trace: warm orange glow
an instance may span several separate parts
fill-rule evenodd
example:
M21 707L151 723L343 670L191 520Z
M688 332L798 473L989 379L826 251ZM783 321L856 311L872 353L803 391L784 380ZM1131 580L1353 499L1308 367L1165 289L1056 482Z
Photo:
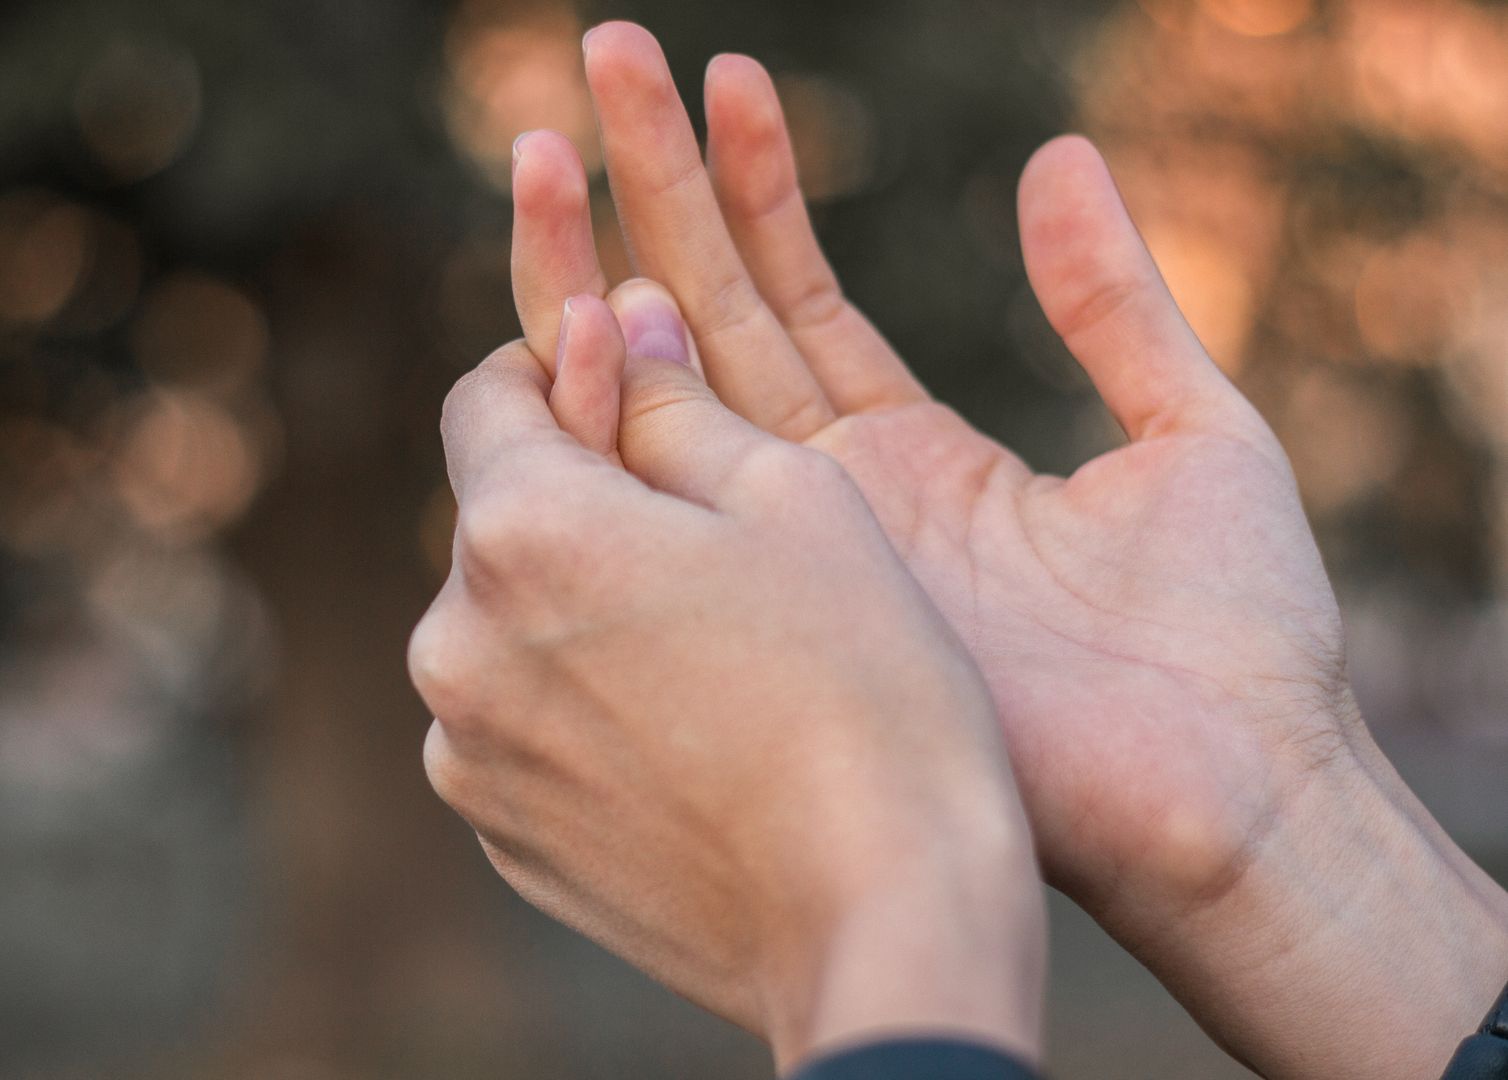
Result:
M1169 224L1144 227L1143 233L1169 288L1192 328L1213 357L1228 371L1236 371L1244 361L1244 351L1253 316L1254 294L1240 261L1239 252L1193 230Z
M1419 364L1433 364L1461 320L1469 315L1474 283L1469 269L1439 237L1420 236L1378 252L1366 262L1356 281L1356 318L1362 341L1377 358Z
M1508 21L1493 9L1467 5L1413 4L1388 0L1372 4L1352 3L1347 9L1339 53L1349 70L1357 111L1365 122L1404 138L1446 139L1500 166L1508 162L1508 114L1502 106L1508 91Z
M146 371L161 379L220 391L243 387L260 372L268 346L268 330L260 309L244 292L227 283L203 275L186 273L169 277L147 294L132 328L131 343L137 360Z
M1487 491L1508 492L1508 316L1508 159L1508 11L1456 1L1346 0L1323 6L1307 0L1141 0L1110 13L1076 60L1079 124L1100 142L1177 298L1212 353L1264 406L1291 450L1312 507L1337 512L1383 491L1429 440L1494 447ZM1395 371L1416 368L1452 410L1452 429L1410 427L1443 423L1410 400L1420 387ZM1412 511L1441 518L1466 512L1450 499L1423 508L1414 497Z
M41 323L57 315L73 296L87 267L90 243L90 218L84 209L35 191L6 196L0 203L0 321L15 323Z
M194 541L237 519L249 504L259 482L259 461L246 431L220 406L200 396L182 392L157 391L138 404L114 463L118 493L140 526L169 541Z
M1290 33L1305 24L1314 14L1314 0L1200 0L1200 7L1207 16L1222 26L1237 33L1254 37L1267 37Z
M1315 14L1315 0L1137 0L1141 9L1163 29L1180 33L1196 29L1200 23L1207 21L1226 31L1249 37L1270 37L1291 33L1306 24Z
M584 28L571 16L553 13L527 19L509 18L504 7L481 2L465 4L456 18L446 45L451 69L444 102L451 136L495 186L505 191L511 184L512 144L519 135L528 130L547 128L565 133L579 147L590 172L601 167L593 117L582 64L580 41Z
M1306 501L1317 510L1335 510L1368 495L1394 477L1407 450L1407 422L1401 410L1382 393L1356 378L1346 378L1319 368L1306 373L1294 386L1282 414L1274 419L1291 457Z
M1142 11L1165 30L1180 31L1186 30L1197 9L1195 0L1136 0Z

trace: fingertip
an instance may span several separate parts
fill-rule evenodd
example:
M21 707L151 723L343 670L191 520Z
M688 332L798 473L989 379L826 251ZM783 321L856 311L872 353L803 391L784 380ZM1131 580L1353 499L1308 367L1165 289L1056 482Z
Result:
M1123 211L1123 203L1103 156L1091 141L1081 135L1065 135L1050 141L1035 153L1024 168L1018 190L1018 205L1023 241L1030 248L1057 250L1083 233L1086 216L1102 218L1107 210Z
M763 66L750 58L729 54L709 69L706 102L709 164L720 201L732 218L758 219L771 207L788 198L796 186L796 165L781 105L773 80Z
M624 337L617 317L606 301L590 293L583 293L570 298L564 305L558 351L557 379L569 361L578 370L584 361L597 368L605 366L621 369L625 350Z
M535 132L531 130L523 132L516 137L512 145L512 162L515 169L520 162L523 147L526 142Z
M617 91L622 92L656 86L669 74L663 51L656 37L643 27L628 21L609 21L588 32L583 42L586 70L589 83L599 92Z
M767 134L778 129L782 122L779 100L773 79L761 63L748 56L732 53L719 55L707 66L705 98L709 127L731 134L752 133Z
M1026 167L1027 172L1040 168L1064 165L1072 167L1104 168L1104 157L1091 139L1081 134L1069 132L1055 137L1044 144L1033 154Z
M709 63L707 69L708 82L724 89L737 90L773 90L773 80L768 71L759 61L748 55L736 53L723 53L714 57Z
M582 158L569 138L555 131L538 130L523 133L513 145L513 194L516 207L524 213L539 215L562 210L575 210L586 204L589 196L589 186Z
M591 294L580 294L565 302L561 321L555 380L550 393L550 406L561 428L593 452L608 454L616 448L621 384L626 357L623 337L613 310L603 300Z
M588 53L595 53L597 49L618 46L647 46L658 49L658 41L651 32L641 25L630 20L620 19L610 19L598 24L587 31L583 38L583 49Z

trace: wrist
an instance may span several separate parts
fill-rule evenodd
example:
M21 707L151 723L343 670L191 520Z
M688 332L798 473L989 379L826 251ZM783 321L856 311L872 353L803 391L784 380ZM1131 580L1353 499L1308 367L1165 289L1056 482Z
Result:
M1176 940L1159 940L1131 931L1126 941L1230 1050L1268 1077L1407 1078L1438 1074L1463 1036L1473 1030L1508 976L1508 896L1454 845L1403 784L1358 723L1354 746L1292 785L1232 887L1207 904L1177 914Z
M820 913L806 912L790 921L807 929L788 935L766 974L766 1031L782 1076L812 1058L867 1041L919 1035L949 1035L996 1046L1028 1062L1040 1061L1042 1001L1046 959L1045 907L1029 843L1017 836L987 835L971 827L966 834L954 831L923 844L896 845L841 887Z

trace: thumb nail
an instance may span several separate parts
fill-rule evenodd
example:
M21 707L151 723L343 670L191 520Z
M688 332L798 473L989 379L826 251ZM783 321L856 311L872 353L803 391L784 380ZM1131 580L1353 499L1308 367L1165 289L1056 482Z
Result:
M689 366L691 362L685 324L673 299L661 286L648 281L635 281L621 286L613 299L613 305L623 331L628 354L637 357L661 359Z

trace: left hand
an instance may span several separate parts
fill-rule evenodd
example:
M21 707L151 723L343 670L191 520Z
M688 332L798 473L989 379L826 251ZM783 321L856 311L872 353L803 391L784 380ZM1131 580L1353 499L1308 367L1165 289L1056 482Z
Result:
M829 454L856 482L909 567L973 653L992 690L1048 875L1145 961L1215 1035L1268 1076L1418 1076L1438 1067L1492 990L1508 948L1508 907L1501 892L1442 836L1372 743L1348 689L1341 619L1282 448L1263 420L1212 363L1174 305L1099 156L1083 139L1060 139L1039 152L1021 181L1021 235L1028 271L1042 307L1131 439L1064 479L1041 475L928 396L888 345L842 295L811 231L772 82L751 59L721 56L707 71L708 161L706 168L657 43L641 28L611 23L588 35L586 65L620 219L639 271L667 285L685 310L713 388L732 408L770 433ZM515 179L514 288L530 349L553 357L555 310L569 292L602 290L580 160L561 137L537 132L521 141ZM1353 1009L1394 1035L1378 1041L1351 1023ZM1340 978L1353 994L1343 1011L1329 988ZM1357 852L1390 851L1355 866Z

